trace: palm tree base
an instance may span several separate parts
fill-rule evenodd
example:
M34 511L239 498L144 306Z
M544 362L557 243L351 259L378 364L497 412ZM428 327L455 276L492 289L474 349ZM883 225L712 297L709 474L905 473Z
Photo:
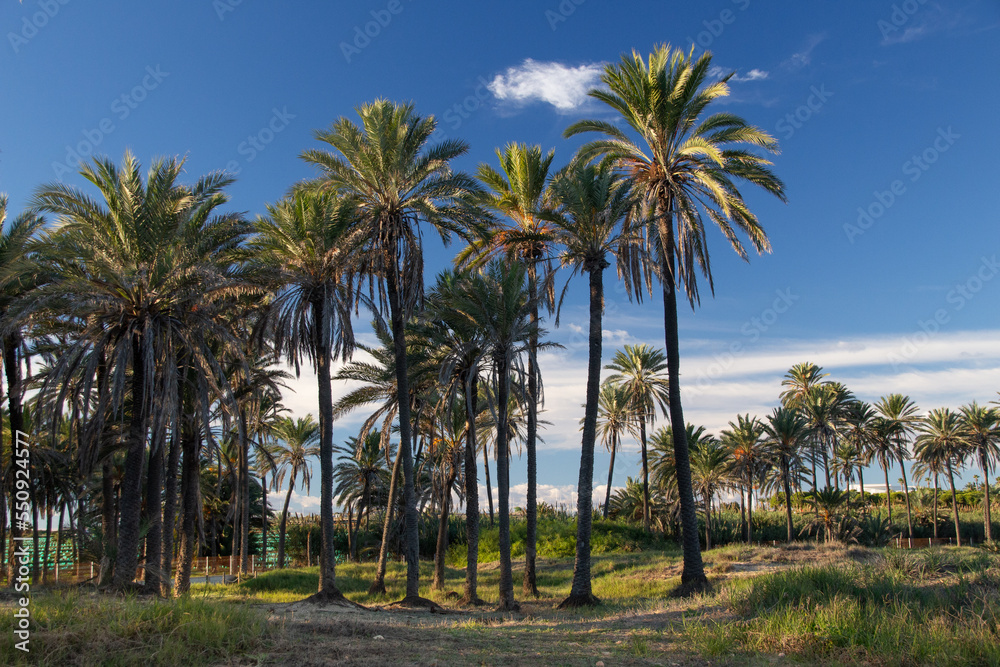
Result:
M368 595L380 595L384 596L388 594L383 581L375 581L370 587L368 591Z
M706 577L702 576L686 582L681 583L678 587L672 590L667 596L671 598L683 598L690 597L694 595L708 593L712 591L712 586Z
M515 612L519 613L521 610L519 605L516 601L512 601L508 603L501 602L496 609L497 612Z
M428 609L433 613L446 611L442 607L432 600L418 596L408 595L403 599L386 606L393 608L419 609L424 608Z
M487 604L485 601L477 596L473 600L467 597L463 597L458 600L458 604L464 606L483 606Z
M333 590L322 590L304 599L301 602L323 606L332 605L364 610L367 610L367 608L346 598L338 589L334 588Z
M581 595L571 595L564 600L558 605L557 609L567 609L585 607L594 607L602 604L598 598L592 594L583 594Z

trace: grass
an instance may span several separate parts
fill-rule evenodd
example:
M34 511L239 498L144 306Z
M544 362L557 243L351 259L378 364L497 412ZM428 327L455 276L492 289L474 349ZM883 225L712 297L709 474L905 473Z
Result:
M65 589L36 593L31 600L32 627L28 654L16 649L11 614L0 613L0 664L85 665L131 666L136 665L188 665L213 664L224 661L231 655L253 653L266 645L270 630L264 615L252 607L223 601L194 598L156 601L131 597L115 597Z
M520 615L498 614L488 607L459 609L444 593L463 589L464 570L448 567L445 591L429 591L432 563L421 562L422 594L453 610L449 615L391 612L344 615L279 604L301 600L317 590L317 568L269 572L232 586L196 584L190 599L164 602L64 592L37 595L33 603L32 663L53 665L94 664L127 665L220 664L239 659L239 664L340 661L349 664L541 664L592 665L599 661L614 665L691 664L771 664L782 656L804 664L953 665L1000 664L998 617L1000 594L1000 556L980 549L937 548L917 551L800 544L787 547L729 546L704 553L705 566L716 588L712 594L679 601L666 596L679 583L680 553L672 549L594 555L593 592L605 603L599 607L561 611L555 607L570 592L573 558L548 558L538 561L539 600L522 598L519 567L515 563L515 593L523 608ZM403 597L405 564L389 563L386 597L368 596L374 564L338 565L336 581L347 597L369 607L380 606ZM491 604L497 603L498 564L485 562L479 572L480 595ZM0 644L0 664L16 663L8 620ZM261 612L271 610L275 618L268 624Z

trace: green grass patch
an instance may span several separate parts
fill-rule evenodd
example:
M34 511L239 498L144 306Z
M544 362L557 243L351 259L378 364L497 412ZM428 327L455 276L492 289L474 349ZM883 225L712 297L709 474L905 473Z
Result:
M30 653L26 654L15 648L11 613L0 613L0 664L85 665L131 666L136 665L199 665L226 662L233 656L250 654L265 647L270 632L264 615L251 607L217 600L186 598L175 600L156 600L62 591L35 593L31 600L31 624Z
M889 665L926 664L982 665L1000 664L997 601L1000 590L1000 558L959 549L936 549L913 553L886 551L869 563L797 568L750 579L733 581L717 596L737 619L689 625L686 630L703 654L791 653L808 660L834 660L847 664L871 661Z

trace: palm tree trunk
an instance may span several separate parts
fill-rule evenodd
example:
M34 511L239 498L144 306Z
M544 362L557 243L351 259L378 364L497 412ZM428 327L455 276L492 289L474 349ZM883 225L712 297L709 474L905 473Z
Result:
M885 477L886 491L888 514L888 519L891 525L892 519L892 502L891 491L889 486L888 469L887 464L882 466L884 473Z
M491 528L494 524L494 508L492 490L488 456L488 446L484 443L483 449L484 455L484 465L486 485Z
M386 595L386 590L384 582L387 564L389 539L394 515L395 506L397 502L397 485L402 458L402 452L398 451L391 473L386 513L376 574L375 578L368 591L369 595Z
M103 554L101 560L98 582L98 586L106 586L111 582L113 577L115 556L117 547L117 526L115 518L116 512L115 506L116 500L114 485L114 477L113 454L109 454L102 463L102 512Z
M278 558L278 568L284 569L285 565L285 550L287 523L290 501L295 482L295 470L294 467L290 474L289 487L284 501L282 514L279 526Z
M936 540L938 537L938 521L939 485L938 474L934 473L934 496L933 519L934 523L933 530L933 536Z
M320 513L321 533L321 545L318 592L310 598L320 602L335 599L342 601L343 597L335 583L335 566L336 558L334 538L333 495L333 403L332 398L330 346L333 313L325 312L323 301L318 299L313 303L314 325L316 330L315 355L317 366L318 394L320 418L320 433L321 509Z
M476 457L477 451L476 429L475 422L478 411L478 373L473 369L470 374L465 393L466 415L465 474L466 496L466 523L467 561L463 600L463 604L481 604L477 591L479 524L478 482Z
M683 563L681 592L697 592L709 588L701 557L697 515L693 489L686 432L680 394L679 341L677 303L674 257L675 249L672 224L672 209L668 202L661 202L662 212L658 219L659 231L664 250L662 261L665 342L668 364L668 399L674 446L676 473L681 511Z
M198 554L199 543L197 530L198 518L202 511L199 495L201 467L200 463L201 437L199 431L199 419L194 413L195 400L193 394L193 388L189 387L182 392L181 449L182 453L180 489L181 499L181 528L179 534L180 547L174 589L177 596L189 594L191 573L194 560ZM188 369L189 378L192 372Z
M786 539L789 544L793 541L793 524L792 511L791 492L789 479L790 475L789 466L789 462L787 456L782 455L781 459L782 473L782 478L785 497L786 507L787 535Z
M707 493L704 494L704 501L705 523L706 550L710 550L712 548L711 533L711 496Z
M496 359L497 365L496 378L498 386L497 395L498 406L497 445L497 480L500 566L498 611L516 611L520 608L514 598L511 556L511 545L509 499L509 415L510 363L509 352L505 351L500 359Z
M858 469L859 482L860 498L860 506L862 509L862 513L866 513L865 506L865 495L864 491L863 470L863 466L859 466Z
M602 320L604 303L603 286L603 259L601 265L587 267L589 274L590 299L589 348L585 414L583 426L581 461L577 494L577 533L575 565L570 595L558 607L565 608L599 604L599 600L592 594L591 565L592 498L594 455L598 409L602 355Z
M747 486L747 542L749 545L752 541L753 535L752 529L753 507L752 482L748 479Z
M985 495L985 514L984 518L985 526L985 538L987 542L992 542L991 502L989 476L990 472L987 455L985 448L981 445L979 449L979 456L981 469L984 477Z
M178 469L180 461L180 442L179 433L172 433L170 448L168 454L164 485L165 496L163 508L163 514L161 578L161 595L168 598L171 594L174 544L174 530L177 507L177 493Z
M394 348L400 444L400 453L402 458L404 511L404 554L407 566L406 592L404 600L419 601L419 546L418 519L414 480L414 466L412 446L412 429L403 307L398 282L399 276L395 260L387 272L386 279Z
M907 537L912 538L913 534L912 519L911 509L906 472L903 457L899 455L899 460L903 482L905 502L906 502L908 532Z
M141 492L143 467L145 450L147 402L146 370L139 333L132 342L133 375L132 382L132 407L127 439L127 449L119 503L120 513L117 554L115 566L114 583L117 588L127 588L134 580L137 567L142 497Z
M538 336L536 332L531 334L529 341L527 413L526 434L527 476L525 564L523 583L523 592L525 596L537 597L536 570L537 520L537 458L536 454L538 389L536 359L538 344ZM531 309L530 317L533 328L537 325L539 318L539 310L537 302L537 289L534 264L528 266L528 286Z
M955 487L953 469L950 459L947 463L947 469L951 491L953 515L955 528L956 542L957 547L962 545L961 539L959 517L956 498L956 491Z
M648 457L646 427L646 422L645 415L641 415L639 420L640 432L640 439L642 462L643 484L643 528L646 533L651 532L650 523L651 519L650 512L649 476Z
M267 502L267 483L266 474L261 476L262 503L261 518L261 562L263 570L267 568L267 545L268 541L267 528L268 527L267 520L268 505Z
M240 447L239 458L240 473L239 482L241 503L240 508L240 544L239 573L241 577L248 575L251 546L250 541L250 507L251 503L250 492L249 456L250 435L248 429L248 421L245 407L240 407L239 412L241 426L238 438Z
M617 450L617 437L612 434L612 441L611 454L609 466L609 472L604 506L603 511L603 519L608 519L612 483L616 452Z
M451 490L457 476L458 468L453 455L449 475L441 491L441 508L435 554L435 567L432 590L443 590L445 586L445 560L448 542L449 516L451 501Z
M144 589L147 594L159 595L161 584L160 568L163 555L162 550L162 510L161 497L163 482L163 471L164 459L162 438L154 435L153 445L148 460L145 511L145 517L148 527L145 544L146 550L144 569Z

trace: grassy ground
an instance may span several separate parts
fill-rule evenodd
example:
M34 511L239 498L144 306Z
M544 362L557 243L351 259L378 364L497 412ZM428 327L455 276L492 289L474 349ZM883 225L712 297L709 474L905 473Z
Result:
M234 586L195 585L191 599L180 602L127 600L73 593L38 595L33 603L32 663L58 665L87 664L508 665L726 665L763 664L981 665L1000 664L998 613L1000 603L1000 556L975 549L942 548L911 552L803 545L780 548L731 546L706 552L704 561L715 587L713 594L686 600L670 600L666 594L679 583L680 557L673 551L595 555L594 592L605 604L593 609L561 611L555 608L569 590L573 559L544 559L539 566L540 599L523 599L515 566L520 614L497 614L490 606L461 608L446 593L461 590L465 572L449 568L446 591L420 591L448 609L445 614L393 609L389 603L402 597L403 565L390 564L387 598L366 595L374 568L371 564L338 566L338 584L349 598L376 611L351 612L296 603L317 589L316 569L268 573ZM480 566L480 595L493 605L497 600L498 570L494 562ZM0 664L17 660L6 615L0 622ZM430 582L430 563L426 563L421 579Z

